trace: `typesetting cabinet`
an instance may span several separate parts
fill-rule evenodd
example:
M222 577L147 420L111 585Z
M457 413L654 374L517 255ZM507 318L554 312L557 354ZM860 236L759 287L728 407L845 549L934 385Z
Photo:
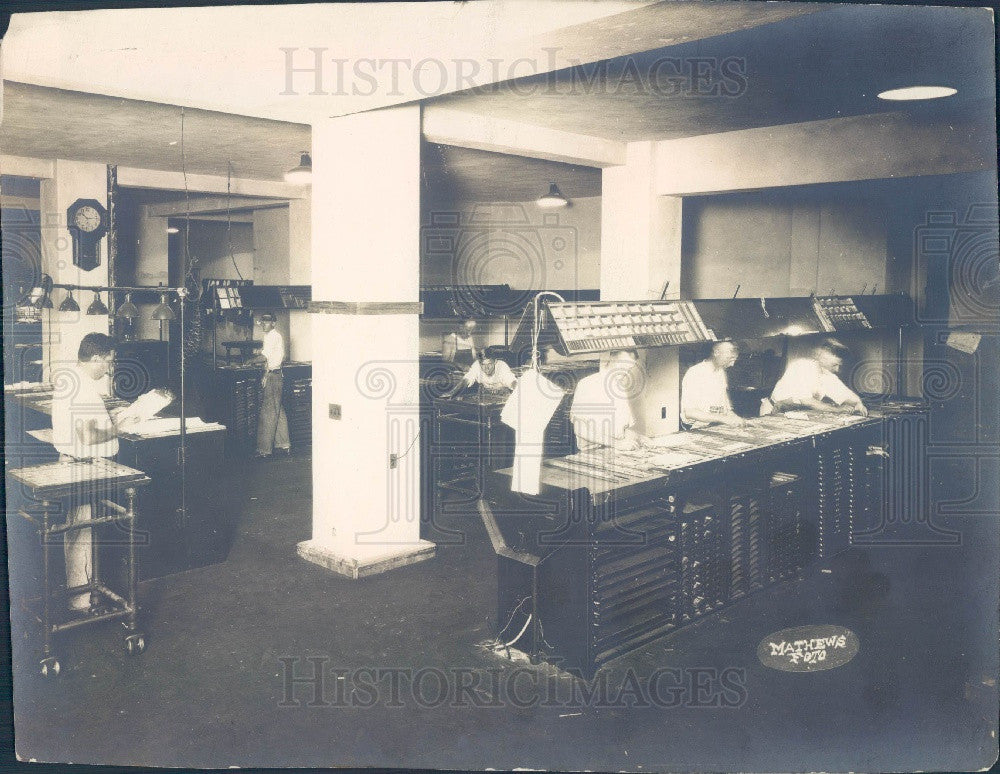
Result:
M256 451L257 431L262 394L262 369L250 367L222 367L211 370L209 395L206 401L208 418L226 425L226 452L235 457L252 456ZM283 367L282 403L286 413L292 449L311 445L311 365L307 363L286 363Z
M850 547L853 524L878 509L884 458L879 452L884 420L871 418L846 426L667 471L645 481L622 483L605 472L605 480L566 477L565 471L543 468L541 493L534 497L510 492L510 470L489 472L479 508L498 555L498 627L512 620L513 637L533 612L532 620L514 646L588 679L605 663L771 585L798 577L812 564Z

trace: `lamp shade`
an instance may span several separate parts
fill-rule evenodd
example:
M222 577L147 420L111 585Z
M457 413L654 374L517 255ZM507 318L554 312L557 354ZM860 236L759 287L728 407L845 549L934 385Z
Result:
M126 294L125 302L116 310L115 317L118 318L133 319L139 316L138 308L131 302L131 293Z
M88 307L86 314L92 316L106 315L110 312L101 299L100 292L95 292L93 301Z
M175 314L174 312L167 302L167 293L160 293L160 302L154 309L151 315L152 320L167 321L175 319Z
M311 181L312 171L312 165L311 158L308 152L302 151L300 157L300 164L284 173L284 181L295 184L307 184Z
M60 305L58 311L63 312L79 312L80 310L79 304L76 302L73 296L72 290L69 290L67 296Z
M54 305L49 294L48 293L44 293L38 300L35 305L39 309L52 309Z
M553 208L564 207L568 205L569 201L561 192L555 183L551 183L549 191L538 199L536 203L539 207L546 208Z

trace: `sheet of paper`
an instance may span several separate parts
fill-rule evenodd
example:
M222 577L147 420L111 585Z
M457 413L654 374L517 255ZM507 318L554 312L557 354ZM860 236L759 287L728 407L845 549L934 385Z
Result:
M162 389L153 389L139 396L134 402L123 409L119 418L135 418L142 422L153 418L174 401L174 396L170 391Z
M969 354L974 354L978 348L981 338L981 334L957 331L949 333L945 344L957 350Z

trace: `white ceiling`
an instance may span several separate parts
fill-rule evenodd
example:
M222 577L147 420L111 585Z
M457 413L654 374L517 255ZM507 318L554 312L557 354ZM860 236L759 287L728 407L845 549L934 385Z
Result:
M69 158L143 169L181 170L180 107L8 82L4 83L4 118L0 128L0 147L10 155L46 158ZM437 200L520 201L537 198L554 180L570 199L600 195L600 171L596 169L463 148L426 144L423 157L424 193ZM184 131L184 156L188 173L226 176L231 162L233 178L281 180L284 171L298 163L298 151L310 148L310 128L305 125L185 108ZM157 200L174 200L178 196L175 192Z
M823 10L762 25L731 27L714 36L592 64L442 96L431 101L426 110L449 109L619 141L660 140L768 126L903 110L919 121L991 120L995 110L995 75L993 23L988 9L816 4ZM947 85L958 89L958 95L940 101L901 103L877 99L880 91L911 85ZM697 81L693 69L698 67L713 80ZM773 5L749 2L742 7Z
M65 158L147 169L182 170L181 107L152 102L131 100L5 81L3 95L4 110L0 131L0 146L5 154L38 158ZM310 126L188 108L184 109L184 154L187 172L226 176L232 162L232 177L265 180L282 180L283 172L299 163L298 151L310 149Z
M291 5L182 8L147 8L15 14L3 43L3 76L7 79L57 87L284 120L307 121L316 116L345 114L413 100L507 77L513 62L525 58L547 67L546 36L572 24L577 30L602 17L616 17L648 4L648 0L485 0L476 2L335 3ZM313 49L319 49L324 77L318 90L312 73L295 75L289 95L286 86L286 57L291 56L292 67L313 67L317 59ZM630 51L635 40L624 27L617 36L600 35L601 50ZM337 85L337 59L344 61L341 85Z
M0 147L5 154L47 158L76 158L139 168L177 170L181 168L179 105L211 104L217 111L188 108L185 115L185 153L188 172L238 177L277 181L309 144L310 128L303 122L270 120L259 116L312 116L413 98L405 89L363 95L282 97L284 47L323 46L343 57L418 58L465 52L482 64L490 51L534 52L533 67L553 75L519 80L517 87L488 85L428 101L426 110L444 107L617 140L660 139L898 109L873 97L876 90L923 81L957 85L958 97L906 106L915 121L947 122L970 116L992 122L994 77L992 21L986 9L744 2L511 1L506 2L218 7L15 15L3 46L4 87ZM514 201L536 198L539 187L555 180L570 198L599 194L599 172L595 169L428 144L425 154L425 184L442 197ZM637 94L613 87L627 60L615 58L589 90L575 87L567 61L590 62L627 53L642 73L665 56L681 61L741 59L747 68L746 90L731 98L658 93ZM11 82L20 80L69 86L78 91ZM495 74L480 72L479 81L492 80Z

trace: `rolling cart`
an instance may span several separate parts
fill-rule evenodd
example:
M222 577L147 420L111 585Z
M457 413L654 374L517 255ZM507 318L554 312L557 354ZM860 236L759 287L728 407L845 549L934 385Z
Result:
M54 677L60 673L60 664L53 651L52 638L61 632L104 621L121 620L126 629L124 644L127 655L137 655L145 650L145 637L137 628L136 582L136 489L151 482L144 472L101 458L91 460L53 463L10 470L8 475L25 488L27 497L39 503L39 512L31 513L23 509L17 512L35 526L42 544L42 597L28 600L29 605L41 611L35 615L43 630L43 651L40 667L43 676ZM52 547L61 545L66 533L93 527L91 546L91 580L84 585L69 587L51 582ZM100 549L103 542L97 535L97 529L113 524L123 526L126 532L127 566L127 587L123 596L102 583L100 571ZM65 521L69 506L82 502L91 502L91 519L70 524ZM72 614L64 613L68 598L83 593L92 595L89 609ZM126 506L114 501L120 491L124 491Z

